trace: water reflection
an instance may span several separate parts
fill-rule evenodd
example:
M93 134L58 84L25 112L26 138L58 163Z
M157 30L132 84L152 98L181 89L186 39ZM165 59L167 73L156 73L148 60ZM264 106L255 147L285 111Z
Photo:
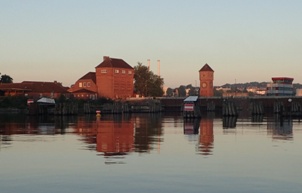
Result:
M160 192L198 192L202 186L205 192L252 192L301 192L301 171L299 167L301 162L302 124L288 119L281 120L277 118L251 119L251 117L238 117L235 129L223 129L223 117L204 116L200 119L184 120L182 116L169 116L158 114L133 114L129 115L106 115L99 118L95 116L61 117L29 117L0 119L0 154L2 167L1 171L2 177L0 181L1 192L58 192L58 190L67 190L71 192L119 192L138 192L142 190L153 192L155 187ZM286 140L293 140L295 135L295 142ZM254 122L250 120L259 120Z
M87 121L87 118L79 118L75 127L75 132L83 137L81 140L88 144L87 148L91 150L95 150L100 153L99 155L106 157L106 163L123 163L121 160L127 155L132 152L147 153L154 149L159 149L162 141L162 122L160 114L147 114L145 115L136 116L124 115L107 115L95 118L95 120Z
M212 153L214 146L214 140L213 123L213 118L204 118L206 119L202 119L200 123L200 137L198 149L202 156L203 155L212 155Z
M272 135L273 140L274 139L287 140L292 140L293 138L293 120L291 119L283 119L282 117L276 116L272 119L269 119L267 125L267 127L268 135Z
M100 153L99 155L106 157L105 163L107 164L120 163L124 162L119 160L122 159L129 153L133 151L133 147L134 139L133 140L134 132L134 123L129 117L125 116L115 115L110 116L105 116L101 117L92 116L78 117L77 121L74 126L75 133L81 136L80 140L87 144L86 148Z
M162 120L162 116L159 114L145 114L143 115L134 117L135 129L135 133L134 150L141 153L145 152L149 152L154 149L160 150L160 144L163 140L162 136L163 134Z
M99 152L103 153L104 156L108 158L111 157L115 157L113 158L118 159L122 158L129 153L133 151L134 137L134 122L125 118L124 120L121 119L117 121L109 121L107 120L103 121L97 120L96 147L96 151ZM111 161L112 164L115 161Z
M263 122L263 120L264 116L262 115L254 115L252 116L251 117L251 122Z
M73 117L50 116L31 116L19 115L15 116L9 115L1 115L0 122L0 133L4 135L28 134L39 135L47 135L64 134L69 122L72 122Z
M27 141L36 141L41 139L34 136L38 135L62 135L70 133L78 135L80 140L85 144L85 149L96 151L98 155L105 157L108 163L124 163L120 161L132 152L145 153L149 153L152 151L156 151L160 152L160 147L163 142L164 124L169 124L175 128L179 128L183 127L183 133L189 141L196 144L196 150L198 154L207 156L213 154L214 146L214 121L221 120L210 116L205 116L200 119L187 119L183 120L180 116L167 117L160 114L126 114L124 115L106 115L99 118L93 115L74 117L50 116L46 117L42 116L37 117L33 116L18 116L2 115L0 118L0 148L10 147L17 140L22 140L19 138L14 138L14 135L27 135ZM293 123L292 119L283 119L279 117L274 117L267 120L267 134L274 139L293 140ZM222 117L223 132L230 128L234 128L231 131L236 133L237 117ZM255 116L247 118L248 122L240 121L240 125L243 126L255 123L265 124L263 116Z
M223 116L223 127L224 129L235 128L236 126L237 120L237 116Z
M205 156L212 155L214 139L213 124L214 119L210 116L200 119L185 119L184 122L184 134L190 136L189 140L192 141L197 142L197 153Z
M187 135L197 135L199 133L200 119L185 119L184 122L184 134Z

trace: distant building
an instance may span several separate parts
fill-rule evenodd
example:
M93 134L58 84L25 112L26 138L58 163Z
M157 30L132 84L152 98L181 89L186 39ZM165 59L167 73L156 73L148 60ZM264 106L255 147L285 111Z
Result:
M226 92L231 91L231 88L227 87L229 88L218 87L214 88L218 91Z
M69 90L76 98L88 98L93 99L97 97L104 97L114 99L120 99L129 97L133 96L134 85L133 80L134 82L134 68L132 67L122 59L111 58L107 56L103 56L103 60L95 69L96 72L90 72L85 75L76 82Z
M71 86L71 87L68 91L72 93L75 98L86 99L96 99L97 97L97 92L96 77L95 72L89 72L86 74L78 80L77 80L75 84Z
M24 81L20 83L10 83L0 84L0 90L3 96L25 96L29 98L37 99L43 97L54 98L58 98L62 95L69 97L68 87L66 87L62 86L62 84L56 81L52 82L30 81Z
M302 89L296 89L296 96L302 96Z
M292 84L294 79L293 78L285 77L273 77L272 80L274 82L267 84L267 93L266 91L267 96L292 96L294 95L293 84Z
M207 64L205 64L199 71L200 89L199 94L200 96L209 97L214 96L213 84L214 76L214 72L212 68Z
M245 92L225 92L221 95L224 97L248 97L249 95L249 93Z

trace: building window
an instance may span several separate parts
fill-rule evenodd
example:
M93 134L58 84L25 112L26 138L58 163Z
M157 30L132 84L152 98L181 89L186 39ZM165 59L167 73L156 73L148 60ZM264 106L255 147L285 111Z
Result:
M86 87L86 82L83 82L83 87Z
M132 74L132 71L128 71L128 74Z
M115 69L115 73L119 73L119 70L117 69Z
M106 69L102 69L101 72L102 73L107 73L107 70Z
M87 87L90 87L91 86L89 81L88 83L87 81Z
M124 70L122 70L122 74L125 74L127 72Z
M79 85L79 87L82 87L82 82L80 82Z

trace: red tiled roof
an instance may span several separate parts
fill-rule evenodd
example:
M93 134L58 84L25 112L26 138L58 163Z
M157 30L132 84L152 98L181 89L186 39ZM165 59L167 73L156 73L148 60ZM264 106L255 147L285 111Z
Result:
M129 69L133 69L133 67L132 67L127 63L123 60L121 59L112 58L105 56L103 62L99 64L96 68L107 67L124 68Z
M214 72L214 71L207 63L198 71L210 71Z
M14 83L0 84L0 90L23 90L27 91L44 93L46 92L63 93L67 93L68 87L64 87L61 83L53 82L46 82L28 81L24 81L20 83Z
M31 87L30 89L28 84L16 83L2 83L4 84L0 84L0 90L17 90L22 91L20 90L27 91L31 91Z
M293 81L294 79L295 78L285 77L272 77L272 80L288 80Z
M86 79L91 79L95 84L96 82L96 73L94 72L88 72L88 73L84 75L84 76L79 79L79 80Z

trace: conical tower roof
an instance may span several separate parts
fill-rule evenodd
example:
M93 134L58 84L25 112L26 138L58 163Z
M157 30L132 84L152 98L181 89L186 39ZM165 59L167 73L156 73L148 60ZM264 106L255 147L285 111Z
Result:
M199 72L202 71L210 71L214 72L214 70L206 63L199 71Z

